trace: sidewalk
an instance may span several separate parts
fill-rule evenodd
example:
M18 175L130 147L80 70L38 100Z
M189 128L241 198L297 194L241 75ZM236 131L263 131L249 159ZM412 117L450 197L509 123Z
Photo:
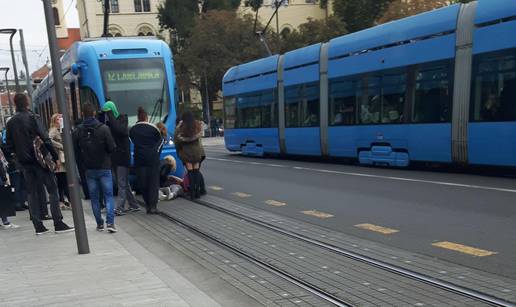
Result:
M218 306L220 305L192 284L176 271L148 251L121 229L115 234L96 232L94 220L86 213L86 218L91 254L78 256L74 233L58 234L50 232L41 236L36 236L26 210L10 220L21 227L14 229L0 229L0 279L2 283L0 290L0 306L177 306ZM72 224L71 211L64 211L65 222ZM45 221L46 227L53 231L52 221Z

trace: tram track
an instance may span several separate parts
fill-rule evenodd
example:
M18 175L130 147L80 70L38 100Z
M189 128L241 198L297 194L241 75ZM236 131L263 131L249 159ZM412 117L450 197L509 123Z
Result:
M263 228L275 233L294 239L313 246L384 271L425 284L438 289L442 290L492 306L516 306L516 304L484 293L447 282L397 266L326 243L289 230L222 207L210 201L198 200L194 203L200 205L249 223ZM310 283L285 270L278 267L248 252L236 245L229 243L222 239L180 218L173 216L169 213L161 212L161 216L192 231L201 236L210 240L255 264L288 281L337 306L355 306L343 298L329 292L316 285Z

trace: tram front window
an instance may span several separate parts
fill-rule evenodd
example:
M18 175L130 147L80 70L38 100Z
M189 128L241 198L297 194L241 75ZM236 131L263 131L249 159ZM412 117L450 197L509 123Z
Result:
M101 61L101 65L102 75L106 96L116 103L120 113L127 114L130 126L134 125L137 121L137 109L141 106L146 110L149 115L149 121L153 123L157 123L168 114L169 95L166 76L162 59L125 59L123 60L107 60Z

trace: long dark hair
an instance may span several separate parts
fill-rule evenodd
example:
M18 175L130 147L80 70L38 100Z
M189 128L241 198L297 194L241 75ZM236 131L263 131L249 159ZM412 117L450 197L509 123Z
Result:
M199 133L199 129L198 124L192 112L191 111L187 111L183 113L181 118L182 122L182 126L181 131L182 129L182 134L186 137L192 137Z

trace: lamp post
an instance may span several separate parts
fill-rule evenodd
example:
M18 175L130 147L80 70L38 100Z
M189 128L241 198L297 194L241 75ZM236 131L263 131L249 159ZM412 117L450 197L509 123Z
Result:
M10 94L8 82L8 78L7 74L10 69L9 67L0 67L0 71L5 71L5 85L8 99L9 103L9 110L11 117L13 114L13 109L12 102Z
M8 29L0 29L0 34L10 34L10 48L12 61L14 76L15 80L16 92L20 92L20 89L16 64L14 53L13 42L13 38L17 31L16 29L10 29L6 28Z
M77 246L79 254L87 254L90 252L84 217L82 202L79 191L77 169L72 161L76 161L75 156L71 132L71 124L68 109L66 102L64 84L60 60L58 54L54 15L52 9L51 0L43 0L43 4L45 15L49 45L51 60L53 71L54 87L60 113L62 114L64 127L63 132L63 141L65 156L65 160L70 162L66 164L66 172L72 205L72 212L74 223Z

